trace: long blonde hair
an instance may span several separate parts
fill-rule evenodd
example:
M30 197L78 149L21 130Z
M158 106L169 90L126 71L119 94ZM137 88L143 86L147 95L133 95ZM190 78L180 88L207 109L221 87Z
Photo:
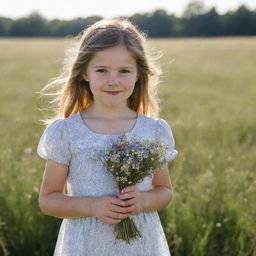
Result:
M66 118L77 113L78 111L82 111L88 107L93 101L93 95L90 89L89 82L85 81L82 76L87 67L88 63L98 51L118 45L124 45L133 55L136 61L139 78L136 83L132 94L127 100L127 106L136 112L144 115L156 118L159 116L159 105L160 101L157 94L157 87L159 83L159 77L161 73L160 67L154 63L154 59L147 48L145 34L142 32L126 18L116 17L117 18L104 19L97 22L82 31L79 35L75 37L72 46L66 52L66 58L64 58L62 73L58 77L47 83L39 93L44 96L53 96L53 100L49 101L49 106L54 113L53 118L41 120L44 124L48 125L54 120L60 118ZM52 88L57 90L53 93L43 93Z

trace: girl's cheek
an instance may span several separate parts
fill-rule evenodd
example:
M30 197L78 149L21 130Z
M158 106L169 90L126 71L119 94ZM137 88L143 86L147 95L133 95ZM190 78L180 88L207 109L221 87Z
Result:
M136 76L132 76L132 77L127 78L127 82L130 84L135 84L136 80Z

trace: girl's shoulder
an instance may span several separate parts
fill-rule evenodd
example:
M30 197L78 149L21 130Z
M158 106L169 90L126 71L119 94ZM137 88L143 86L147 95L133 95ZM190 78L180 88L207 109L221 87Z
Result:
M169 120L168 122L163 118L155 118L143 115L143 121L141 125L143 131L144 130L150 131L151 135L155 135L155 136L169 139L173 137L173 134L171 126Z
M68 130L76 125L77 113L66 118L59 118L52 120L50 124L46 127L46 129L51 130L61 129L65 129Z
M167 162L175 158L178 153L178 151L174 148L175 146L175 141L171 127L167 121L165 119L161 118L154 118L146 116L144 116L143 121L144 119L144 124L142 124L142 127L143 133L147 134L151 137L153 136L157 139L159 139L162 143L167 145L167 149L166 154L163 156Z
M143 126L146 125L152 127L150 128L160 129L158 130L167 129L171 129L169 122L168 123L165 119L161 118L156 118L143 115Z
M75 121L75 116L73 115L66 118L58 118L51 121L48 125L43 132L42 137L45 141L53 141L58 142L58 140L64 140L68 141L73 130L74 132L76 124Z
M51 121L46 127L47 130L53 130L57 128L58 127L62 127L66 125L65 122L66 124L66 118L59 118L55 119L51 120Z
M69 146L69 133L67 125L67 120L65 119L55 119L46 127L41 136L38 143L37 152L39 156L45 159L49 159L57 161L56 162L68 165L71 158L71 156Z

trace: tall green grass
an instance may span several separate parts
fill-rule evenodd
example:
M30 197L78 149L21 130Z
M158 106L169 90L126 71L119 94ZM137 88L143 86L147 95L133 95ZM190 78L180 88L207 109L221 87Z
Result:
M163 53L160 63L164 71L159 90L162 108L161 117L166 119L172 128L179 154L175 160L169 164L170 175L174 191L174 198L168 208L160 212L161 217L172 256L214 256L218 255L237 256L256 256L255 218L256 214L256 132L255 109L256 90L255 81L256 53L256 37L249 38L177 39L170 40L164 39L150 40L150 47ZM41 256L52 255L56 240L61 219L46 216L41 213L38 206L38 194L45 163L36 153L37 144L44 128L39 121L49 112L40 110L46 107L45 102L36 94L48 80L58 74L68 41L63 39L0 39L0 100L1 104L0 113L1 124L0 129L0 255L30 255Z

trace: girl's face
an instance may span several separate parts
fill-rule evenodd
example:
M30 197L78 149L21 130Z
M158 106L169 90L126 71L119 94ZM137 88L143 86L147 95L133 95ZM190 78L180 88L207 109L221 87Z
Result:
M136 61L129 50L123 45L119 45L110 48L99 51L95 54L93 58L89 61L86 72L83 76L84 79L89 82L91 90L94 96L94 102L101 105L106 107L115 106L123 107L127 106L127 100L133 92L135 84L137 80L137 66Z

